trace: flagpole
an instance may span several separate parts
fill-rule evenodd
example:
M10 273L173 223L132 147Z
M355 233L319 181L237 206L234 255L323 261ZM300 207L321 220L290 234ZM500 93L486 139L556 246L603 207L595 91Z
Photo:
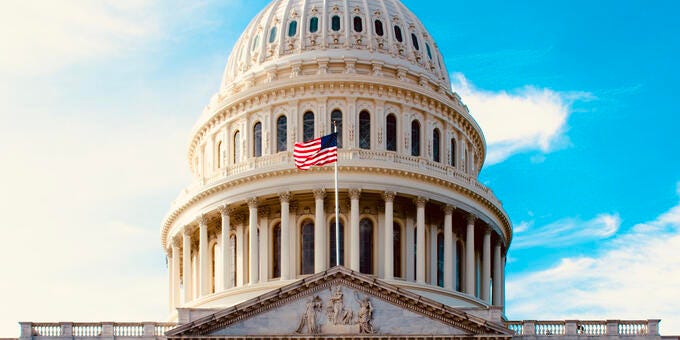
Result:
M339 156L338 159L335 163L334 177L335 181L335 226L336 260L336 266L340 266L340 261L339 238L339 217L338 194L338 166ZM337 126L334 120L333 128L336 135L336 145L337 143Z

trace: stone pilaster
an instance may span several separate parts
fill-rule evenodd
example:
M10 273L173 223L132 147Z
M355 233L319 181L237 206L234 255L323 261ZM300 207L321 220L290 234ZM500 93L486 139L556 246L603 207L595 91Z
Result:
M395 193L387 190L383 195L385 206L384 214L385 218L384 243L384 279L393 279L394 275L394 264L393 235L394 234L393 229L394 222L393 221L393 209Z

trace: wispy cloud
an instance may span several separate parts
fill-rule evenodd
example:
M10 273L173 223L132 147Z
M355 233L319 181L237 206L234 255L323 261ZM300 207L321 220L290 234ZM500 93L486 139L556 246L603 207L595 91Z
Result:
M680 334L680 312L677 308L680 297L680 270L680 216L680 203L651 221L637 225L629 232L616 237L607 242L602 253L588 257L567 257L551 268L509 277L507 282L508 298L507 304L509 317L519 319L565 319L610 318L623 319L662 318L662 334ZM610 229L604 228L604 235L608 234Z
M571 113L570 105L575 99L591 98L589 93L562 93L547 89L542 89L531 86L527 86L512 93L504 91L494 92L478 89L467 80L463 74L454 73L452 85L455 91L459 93L484 132L488 146L488 152L486 164L494 164L502 161L514 154L531 150L539 150L546 153L566 143L565 131L568 118Z
M522 222L518 225L519 231L512 245L513 249L519 249L539 246L551 248L558 247L563 247L594 240L608 238L615 234L619 228L621 223L620 217L616 214L601 214L590 220L584 221L577 218L569 218L560 220L549 224L534 228L532 222Z

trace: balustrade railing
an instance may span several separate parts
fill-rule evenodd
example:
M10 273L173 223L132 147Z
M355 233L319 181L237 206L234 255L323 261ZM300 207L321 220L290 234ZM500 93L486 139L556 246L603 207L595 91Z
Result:
M506 326L512 331L513 331L515 335L522 335L523 333L522 321L508 321L507 323L506 321Z
M582 335L607 335L607 321L579 321L577 324L577 334Z
M148 338L159 337L163 337L167 331L175 327L177 323L153 322L147 322L143 323L135 322L115 323L111 322L91 323L73 323L69 322L55 323L43 323L21 322L21 338L24 339L35 337L78 337L82 338L111 337L143 337Z
M530 320L520 321L505 321L506 327L512 331L515 336L625 336L629 337L636 336L659 335L659 320L651 320L582 320L534 321Z
M154 327L154 335L157 336L164 336L166 332L177 326L176 324L172 323L167 323L163 324L155 324Z
M31 335L36 336L45 336L56 337L61 336L61 325L58 323L34 323L31 328Z
M535 324L535 335L547 335L549 336L554 335L566 335L565 328L565 321L537 321Z
M80 324L76 323L72 327L72 332L73 336L86 337L92 337L101 336L102 332L102 323L84 323Z
M648 334L648 326L646 321L642 320L636 320L634 321L621 321L618 325L618 330L620 335L632 336L635 335L644 335Z
M113 335L116 336L139 337L144 335L144 325L139 323L120 323L114 324L113 331Z

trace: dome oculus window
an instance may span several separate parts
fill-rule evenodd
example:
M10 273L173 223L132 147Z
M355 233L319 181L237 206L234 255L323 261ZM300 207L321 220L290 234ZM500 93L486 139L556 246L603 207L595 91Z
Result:
M397 151L397 123L396 118L393 114L389 114L386 119L386 149L389 151Z
M259 121L254 125L253 130L253 155L254 157L258 157L262 156L262 125Z
M439 129L434 129L433 132L433 149L432 147L433 153L433 160L436 162L440 162L440 134Z
M361 17L357 16L356 15L353 19L353 23L354 31L359 33L363 31L363 22Z
M419 121L415 120L412 122L411 131L411 155L414 156L420 156L420 126Z
M419 50L419 43L417 38L415 34L413 32L411 35L412 43L415 49L418 50Z
M287 117L282 115L277 120L277 152L286 151L287 147Z
M398 42L403 42L403 38L401 29L400 28L400 27L395 25L394 27L394 31L395 37Z
M311 19L310 17L309 28L310 33L316 33L318 30L318 24L319 22L318 17L312 17Z
M288 35L289 37L293 37L296 35L297 31L297 21L294 20L289 23L288 30Z
M370 121L370 114L366 111L361 111L359 118L359 147L362 149L370 149L370 128L371 130Z
M276 39L277 27L275 26L271 28L269 36L269 43L273 43Z
M453 137L450 142L450 157L451 157L450 161L450 165L454 167L456 166L456 141Z
M384 35L383 26L382 22L380 20L376 20L375 19L374 24L375 31L377 35L382 37Z
M334 15L331 19L331 29L334 31L339 31L341 27L340 18L338 15Z

